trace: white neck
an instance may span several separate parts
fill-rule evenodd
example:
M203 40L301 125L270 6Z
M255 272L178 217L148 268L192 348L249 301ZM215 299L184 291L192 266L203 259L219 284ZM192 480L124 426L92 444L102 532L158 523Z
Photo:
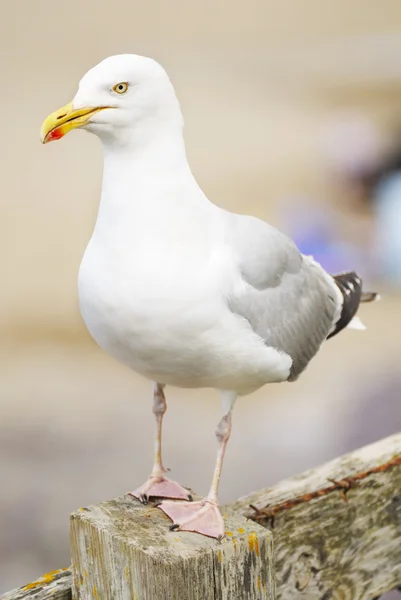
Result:
M185 147L182 130L177 124L165 124L159 127L156 122L145 122L137 125L124 133L121 138L106 138L102 140L104 159L104 182L110 174L114 179L117 174L124 177L129 176L133 180L152 171L161 172L167 172L185 167L189 169L186 157Z
M203 194L193 176L187 161L181 123L146 121L125 133L123 140L103 139L104 167L101 201L95 230L100 234L109 236L114 234L132 236L135 231L137 235L145 235L146 231L159 233L169 225L175 227L178 214L180 223L186 222L188 227L212 206Z

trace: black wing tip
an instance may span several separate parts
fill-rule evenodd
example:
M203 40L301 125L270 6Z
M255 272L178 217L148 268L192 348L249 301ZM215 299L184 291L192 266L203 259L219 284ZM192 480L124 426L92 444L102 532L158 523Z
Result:
M350 283L357 285L362 286L362 280L358 274L354 271L349 271L351 272L343 272L332 276L336 282L336 283L342 285L340 284L346 285Z
M355 315L362 300L362 281L356 272L347 272L332 276L343 297L343 303L341 315L335 326L334 330L328 335L327 339L331 338L347 326Z

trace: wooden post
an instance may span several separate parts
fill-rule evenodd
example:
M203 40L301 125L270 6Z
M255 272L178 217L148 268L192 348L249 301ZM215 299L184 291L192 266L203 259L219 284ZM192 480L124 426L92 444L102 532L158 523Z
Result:
M69 569L65 568L50 572L43 575L34 582L27 584L16 590L12 591L0 596L0 600L72 600L71 589L71 573Z
M226 537L221 542L195 534L186 532L169 531L170 520L153 505L144 506L130 496L120 498L78 510L71 516L71 547L73 566L73 600L274 600L273 550L271 532L240 515L234 515L229 509L224 515L226 526Z
M370 600L401 585L401 433L333 460L327 464L240 499L233 508L271 529L274 535L277 600Z
M401 585L401 438L399 434L358 450L311 471L245 497L223 511L227 528L225 540L219 542L189 533L168 532L168 518L152 505L145 507L129 496L77 511L71 520L71 547L73 562L73 578L69 570L50 573L27 585L1 596L0 600L71 600L71 586L74 600L255 600L274 599L274 567L277 581L276 600L370 600ZM272 533L274 537L274 564L272 556Z

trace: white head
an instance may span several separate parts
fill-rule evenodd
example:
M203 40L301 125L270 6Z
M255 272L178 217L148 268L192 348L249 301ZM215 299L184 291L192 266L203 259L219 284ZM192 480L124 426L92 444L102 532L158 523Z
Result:
M182 117L172 84L163 68L155 60L135 55L116 55L106 59L87 72L81 80L76 95L71 102L47 117L42 126L41 137L43 143L59 139L71 130L77 128L82 128L94 133L106 143L126 144L138 137L143 137L144 131L157 131L161 129L182 129Z

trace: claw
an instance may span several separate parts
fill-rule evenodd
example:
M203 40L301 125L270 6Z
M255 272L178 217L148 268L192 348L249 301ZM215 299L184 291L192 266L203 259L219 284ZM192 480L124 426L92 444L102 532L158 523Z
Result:
M150 498L167 498L179 500L187 500L191 498L191 494L182 486L178 483L167 478L162 475L158 476L150 476L148 480L139 488L135 491L129 493L145 505L149 502Z

